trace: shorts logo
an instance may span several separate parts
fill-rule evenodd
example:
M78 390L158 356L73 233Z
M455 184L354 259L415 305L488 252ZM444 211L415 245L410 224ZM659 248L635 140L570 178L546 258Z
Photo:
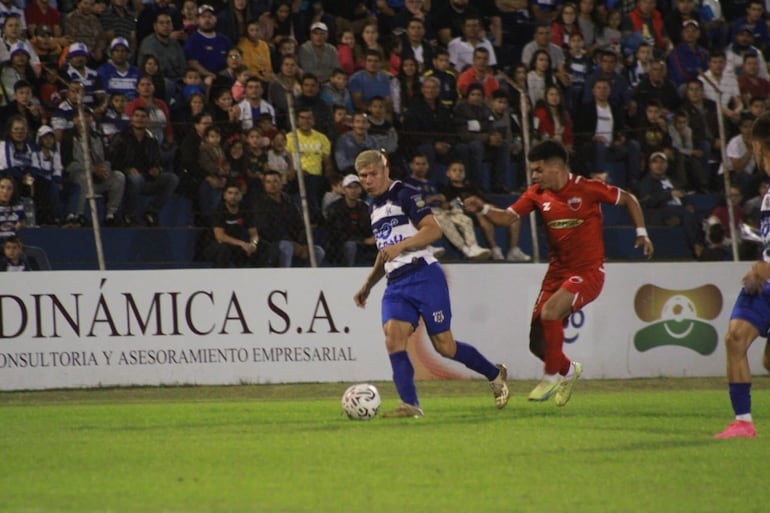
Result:
M634 299L634 308L638 318L650 324L637 332L634 336L634 346L638 351L643 352L660 346L673 345L688 348L702 355L708 355L714 352L718 345L718 335L716 329L705 320L715 319L722 310L723 300L720 290L714 285L710 284L687 290L671 290L662 288L647 283L638 289Z
M433 319L435 323L441 323L444 321L445 317L443 311L435 311L437 312L433 312Z

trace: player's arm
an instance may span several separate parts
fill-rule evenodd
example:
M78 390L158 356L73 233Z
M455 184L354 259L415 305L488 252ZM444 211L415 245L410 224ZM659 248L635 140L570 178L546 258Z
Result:
M363 308L369 295L371 290L385 274L384 264L385 262L384 256L382 252L378 252L375 262L371 271L364 284L358 292L354 296L354 301L357 306Z
M384 247L381 252L386 262L394 259L403 252L411 250L421 249L433 243L442 237L443 233L434 215L430 214L423 217L419 222L417 227L418 231L414 235L403 240L395 244Z
M627 209L636 229L636 237L634 245L635 248L642 247L644 255L648 259L652 257L654 250L653 244L649 238L646 227L642 210L638 200L635 195L620 188L620 196L618 202L619 205L624 205Z
M474 214L479 213L485 216L492 223L499 226L510 226L519 221L520 219L519 215L513 211L508 209L503 210L488 203L484 203L482 199L476 196L469 196L463 200L463 208L469 213Z

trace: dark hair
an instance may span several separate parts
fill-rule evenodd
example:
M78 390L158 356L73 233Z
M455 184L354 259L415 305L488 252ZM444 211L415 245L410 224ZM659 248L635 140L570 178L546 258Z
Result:
M708 230L707 239L710 243L715 245L722 244L725 238L725 230L721 223L715 223L710 226Z
M22 245L22 241L18 235L8 236L3 242L3 246L4 245L8 243L12 243Z
M203 118L206 117L212 117L212 116L208 111L204 110L200 112L195 114L192 118L192 122L193 124L197 124L201 123Z
M303 83L307 80L313 80L318 83L319 81L318 77L314 74L309 72L305 72L302 76L300 82Z
M203 136L204 140L210 133L215 132L221 135L221 131L220 128L214 125L209 125L204 131Z
M14 93L23 88L32 88L32 84L29 81L22 79L15 82L13 87Z
M565 147L561 143L551 139L538 143L538 144L531 148L527 156L527 161L534 162L544 160L558 159L566 163L568 162L568 153Z

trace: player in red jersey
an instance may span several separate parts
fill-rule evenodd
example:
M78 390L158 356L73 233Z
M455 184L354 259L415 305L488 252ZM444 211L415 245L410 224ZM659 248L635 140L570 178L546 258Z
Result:
M636 228L635 248L641 247L646 258L652 257L653 245L647 235L642 211L635 196L620 188L572 174L569 169L567 151L559 142L548 140L533 147L528 155L528 163L534 184L522 194L516 202L504 210L485 204L477 197L469 197L464 201L465 209L472 213L480 212L496 225L510 226L537 208L547 229L550 258L549 266L533 311L530 334L530 351L545 363L544 379L530 392L529 401L545 401L554 395L557 406L564 406L570 399L574 385L582 372L582 364L569 360L562 350L564 339L564 324L569 315L598 297L604 282L604 249L602 231L601 203L625 205Z

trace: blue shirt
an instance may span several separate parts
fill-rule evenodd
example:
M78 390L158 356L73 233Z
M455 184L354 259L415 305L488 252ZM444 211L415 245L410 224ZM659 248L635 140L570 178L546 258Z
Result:
M374 77L370 76L365 70L359 70L352 75L349 81L348 88L351 94L360 93L364 102L368 104L371 99L376 96L387 98L391 98L390 80L387 75L381 72L377 72Z
M141 75L139 70L136 66L129 65L128 69L124 72L119 71L111 61L101 66L97 71L103 86L108 94L121 93L125 95L128 101L131 101L137 97L136 86Z
M212 73L217 73L226 68L226 57L227 53L233 46L228 37L217 32L213 37L208 37L197 31L188 37L184 47L186 60L195 60Z
M375 198L370 206L370 217L377 248L381 250L387 246L396 244L415 235L418 231L417 227L423 218L432 214L430 207L426 204L420 191L399 181L394 181L386 192ZM429 264L436 262L431 252L423 248L421 249L404 251L395 259L385 263L385 270L388 275L406 265L412 264L417 260L422 259Z
M704 73L708 68L708 62L709 58L708 53L705 49L696 46L694 51L685 43L680 43L671 53L668 58L668 70L669 78L678 86L683 84L690 80L697 79L699 71Z

